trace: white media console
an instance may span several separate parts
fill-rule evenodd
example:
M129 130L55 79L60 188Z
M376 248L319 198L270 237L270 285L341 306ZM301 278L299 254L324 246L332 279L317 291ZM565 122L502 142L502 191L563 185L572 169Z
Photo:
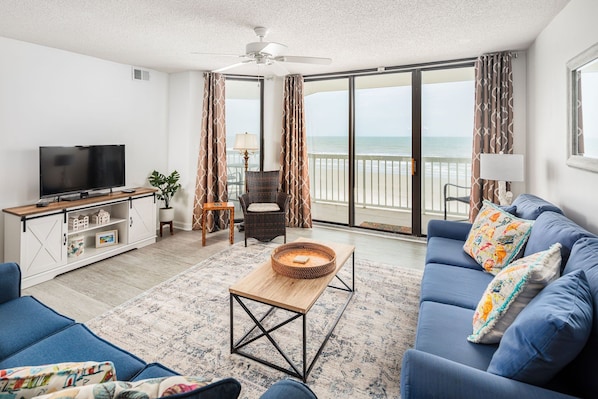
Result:
M22 287L25 288L51 279L58 275L124 252L151 244L156 241L156 198L154 189L144 188L137 188L134 193L114 192L106 195L72 201L51 203L46 207L39 207L32 205L3 209L5 225L4 248L4 261L19 263L22 273ZM101 215L109 214L109 220L104 216L99 223L94 223L93 215L102 210ZM76 217L82 221L73 223ZM86 215L89 219L83 223ZM78 251L73 250L77 244Z

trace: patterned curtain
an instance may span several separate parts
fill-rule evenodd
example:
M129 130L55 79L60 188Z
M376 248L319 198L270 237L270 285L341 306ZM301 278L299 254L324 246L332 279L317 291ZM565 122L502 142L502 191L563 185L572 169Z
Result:
M477 215L484 199L498 203L498 182L480 179L480 153L496 153L513 154L513 85L511 61L513 55L509 52L482 55L475 61L475 100L473 146L470 206L470 220L473 221ZM509 183L506 189L509 190Z
M228 223L228 212L208 212L206 221L202 220L203 203L210 202L228 201L227 184L225 110L225 79L223 75L215 73L204 73L205 82L200 143L193 215L193 230L201 230L204 222L207 223L206 227L209 232L225 228ZM220 213L215 221L214 214Z
M281 189L289 195L289 211L287 217L288 227L312 227L310 188L308 169L308 161L303 88L304 83L302 75L287 75L284 81L284 102L281 159L282 168L281 179Z

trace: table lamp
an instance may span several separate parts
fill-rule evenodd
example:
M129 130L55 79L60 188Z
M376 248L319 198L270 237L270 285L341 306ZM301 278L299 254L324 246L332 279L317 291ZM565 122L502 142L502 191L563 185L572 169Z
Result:
M480 178L487 180L494 180L498 181L498 193L500 205L510 205L512 200L513 194L506 191L506 181L524 181L524 158L522 154L503 154L502 152L498 154L480 154Z
M233 149L239 151L244 157L244 161L245 173L248 169L249 154L259 149L256 135L245 132L246 133L237 134L235 139L235 143Z

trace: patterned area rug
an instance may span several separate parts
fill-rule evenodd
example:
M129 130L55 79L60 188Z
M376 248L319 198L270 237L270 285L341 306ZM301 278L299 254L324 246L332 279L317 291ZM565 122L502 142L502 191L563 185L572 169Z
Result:
M269 257L276 244L255 243L245 248L242 243L238 243L133 299L86 323L93 331L117 345L130 351L148 362L158 361L184 375L199 375L209 377L234 377L242 383L241 398L256 399L273 383L288 376L283 373L240 356L230 354L230 305L228 287ZM400 398L399 381L402 356L406 349L413 346L417 320L421 271L361 260L357 247L355 261L356 291L308 378L308 384L320 398ZM339 290L327 289L308 314L308 364L314 356L326 332L334 321L347 297L347 293ZM302 322L298 319L276 332L275 338L288 349L293 361L300 362ZM259 339L246 349L282 366L284 362L265 339ZM250 327L250 321L239 306L234 305L235 339L242 337L242 327ZM340 274L343 280L350 281L350 259ZM286 315L278 309L272 317L272 324ZM257 312L265 311L262 305L251 309Z

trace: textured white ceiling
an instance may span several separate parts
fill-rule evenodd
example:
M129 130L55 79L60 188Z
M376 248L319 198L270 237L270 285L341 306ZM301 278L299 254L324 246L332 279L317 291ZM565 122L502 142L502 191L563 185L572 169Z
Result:
M234 57L199 55L192 52L242 54L247 42L258 41L252 29L257 25L270 28L266 40L287 44L287 55L329 57L333 59L332 65L284 64L290 72L308 74L332 72L474 57L486 52L527 49L541 31L570 0L213 0L0 0L0 36L26 41L127 64L168 72L191 70L212 70L240 61ZM257 67L253 65L227 71L230 73L257 74ZM259 74L269 74L263 66Z

